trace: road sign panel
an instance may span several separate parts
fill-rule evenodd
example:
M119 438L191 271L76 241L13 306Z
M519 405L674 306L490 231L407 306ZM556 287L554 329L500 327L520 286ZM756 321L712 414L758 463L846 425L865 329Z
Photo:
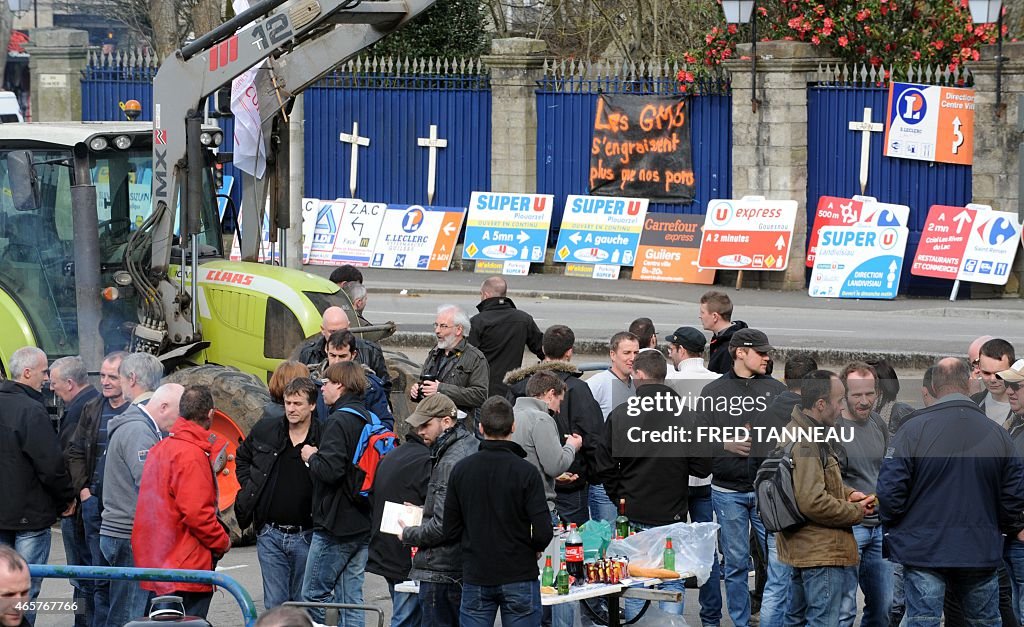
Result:
M543 262L553 209L554 199L552 195L492 193L486 192L473 192L466 220L466 233L463 250L463 259L506 261L511 260L538 263Z
M555 252L555 261L568 263L605 264L620 266L633 266L647 210L648 200L637 198L619 198L570 195L567 199Z
M784 270L787 265L797 210L797 202L790 200L767 200L761 197L745 197L741 199L718 199L710 201L706 213L698 261L700 267L706 269L731 269ZM772 263L766 262L771 255Z
M905 227L881 227L869 225L857 225L848 227L838 226L824 227L821 232L808 292L813 297L859 298L866 299L892 299L897 295L909 230Z

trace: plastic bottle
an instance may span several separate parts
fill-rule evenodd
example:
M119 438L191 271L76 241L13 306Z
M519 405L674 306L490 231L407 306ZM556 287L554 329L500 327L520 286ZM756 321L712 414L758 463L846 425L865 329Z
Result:
M675 551L674 551L671 537L666 538L665 548L663 554L663 567L668 570L675 571Z
M541 578L541 585L547 587L552 587L554 584L554 572L552 566L552 556L546 556L546 561Z
M567 595L569 592L569 575L566 569L566 563L562 562L557 578L557 584L556 582L557 592L560 595Z
M566 567L569 575L575 579L577 585L582 585L585 580L584 551L583 542L582 538L578 531L575 523L571 523L568 536L565 545L566 549L565 560Z

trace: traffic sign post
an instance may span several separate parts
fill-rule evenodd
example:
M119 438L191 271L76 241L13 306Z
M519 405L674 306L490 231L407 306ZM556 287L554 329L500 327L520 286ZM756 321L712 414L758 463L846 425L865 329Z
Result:
M465 215L465 208L455 207L426 207L415 205L389 205L383 219L371 262L371 267L448 271Z
M554 203L553 195L472 192L467 218L467 226L463 249L463 259L502 262L502 273L521 274L524 264L528 268L529 263L543 263Z
M742 287L742 270L759 270L784 271L787 266L798 205L794 200L769 200L756 196L749 196L741 199L718 199L710 201L706 212L702 238L698 259L698 266L703 269L723 269L740 271L737 281L737 288Z
M857 224L867 224L881 227L890 226L907 226L910 213L909 206L878 202L874 197L857 195L852 198L846 198L823 196L819 198L816 214L812 228L806 263L807 268L813 267L820 229L827 226L851 226Z
M567 199L555 252L554 260L560 262L620 266L633 266L648 206L648 200L640 198L615 198L599 196L582 196L570 195Z
M891 299L896 297L909 230L905 227L881 227L864 224L852 226L832 226L821 229L819 245L815 259L808 294L813 297L828 297L870 299Z

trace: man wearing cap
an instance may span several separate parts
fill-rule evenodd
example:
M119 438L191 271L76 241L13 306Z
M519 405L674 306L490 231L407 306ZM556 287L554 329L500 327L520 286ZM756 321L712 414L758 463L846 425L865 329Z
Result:
M719 378L721 375L708 369L704 363L703 358L706 342L704 334L695 327L679 327L675 332L665 338L668 343L668 356L672 363L672 367L668 368L667 379L678 379L711 380Z
M407 545L418 547L409 576L412 580L420 582L420 602L423 625L459 625L463 566L460 540L446 540L443 528L445 503L450 473L455 464L478 450L478 440L457 417L456 403L443 393L435 393L422 400L406 420L430 449L432 466L421 525L405 527L399 537Z
M766 552L765 532L757 511L753 482L761 457L765 457L773 445L760 445L748 438L721 443L708 443L713 449L712 503L721 528L720 538L725 561L726 594L730 616L737 627L749 626L751 609L748 576L750 557L750 528L754 529L762 550ZM700 424L713 429L767 426L765 413L774 398L787 388L766 374L772 349L767 336L757 329L737 329L730 339L728 350L733 362L732 368L720 378L707 384L702 391L701 409L698 413Z
M679 328L665 338L668 343L668 355L671 365L667 370L665 385L671 387L685 399L688 392L697 397L708 381L718 379L721 375L706 368L703 357L707 340L703 332L693 327L686 326ZM720 566L717 558L713 561L711 577L700 589L699 599L701 607L700 617L703 625L718 625L721 619L722 601L720 582ZM713 522L713 507L711 495L712 475L701 479L690 474L688 509L691 522Z

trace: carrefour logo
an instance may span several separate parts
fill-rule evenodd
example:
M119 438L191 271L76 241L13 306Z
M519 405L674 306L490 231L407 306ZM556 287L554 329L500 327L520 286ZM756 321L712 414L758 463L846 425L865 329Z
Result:
M418 208L410 208L403 217L402 224L403 231L407 233L414 233L422 226L424 219L424 213L422 209L417 207Z
M897 109L897 113L904 122L913 125L917 124L925 118L927 113L927 106L924 94L919 89L907 89L901 94Z

